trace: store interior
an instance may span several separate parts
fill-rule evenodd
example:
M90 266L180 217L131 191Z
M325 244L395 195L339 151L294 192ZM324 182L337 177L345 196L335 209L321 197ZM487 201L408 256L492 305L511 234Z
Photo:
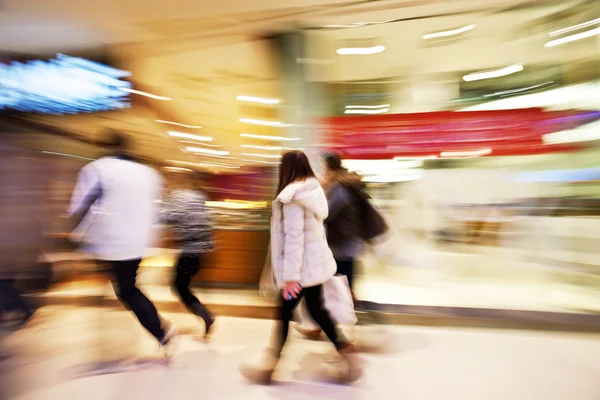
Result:
M334 151L343 155L345 167L362 175L374 202L391 226L388 236L366 246L359 262L356 294L359 299L383 304L600 314L600 223L598 208L600 204L600 10L595 1L406 1L362 2L290 0L285 5L268 0L249 2L186 2L186 8L150 0L146 5L110 0L97 5L67 0L4 0L0 22L0 82L17 86L0 86L0 133L42 166L44 183L38 186L43 202L43 248L38 259L54 266L53 290L45 294L75 297L99 290L92 260L72 245L64 216L79 168L102 155L100 144L108 129L120 130L134 138L136 156L168 177L192 170L206 172L210 211L218 246L195 280L215 301L264 304L256 289L268 250L270 209L281 151L303 148L321 172L321 153ZM174 299L168 288L177 251L165 226L160 241L142 264L141 281L152 298ZM45 65L62 61L113 79L107 99ZM23 84L28 73L41 78ZM52 82L53 72L65 80Z

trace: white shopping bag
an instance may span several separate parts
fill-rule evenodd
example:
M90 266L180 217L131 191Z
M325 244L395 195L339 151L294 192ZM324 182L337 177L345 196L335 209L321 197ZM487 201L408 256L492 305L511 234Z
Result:
M324 305L330 314L336 324L353 325L357 322L352 295L346 275L336 275L323 284L323 289Z

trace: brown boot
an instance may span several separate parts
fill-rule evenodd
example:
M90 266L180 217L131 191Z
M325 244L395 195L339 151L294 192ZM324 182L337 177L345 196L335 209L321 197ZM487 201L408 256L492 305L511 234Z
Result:
M319 329L314 330L302 328L301 325L297 324L296 323L295 328L301 335L302 335L307 338L307 339L316 341L320 340L322 331Z
M338 378L339 383L346 384L354 383L362 377L363 371L359 360L357 356L356 357L357 350L354 345L348 344L343 348L338 351L339 355L343 358L347 365L347 368Z
M273 351L267 351L263 357L262 361L258 364L243 364L240 368L240 372L245 379L254 384L263 385L268 385L272 383L272 378L276 367L280 358L275 356Z

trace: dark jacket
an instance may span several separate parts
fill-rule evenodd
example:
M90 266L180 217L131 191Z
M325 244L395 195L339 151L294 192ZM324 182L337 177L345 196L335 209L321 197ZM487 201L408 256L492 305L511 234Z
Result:
M345 260L354 259L362 249L363 243L360 233L360 211L355 192L363 191L365 186L358 175L347 173L341 173L335 183L326 192L329 208L329 214L325 222L327 230L327 236L328 242L336 260Z

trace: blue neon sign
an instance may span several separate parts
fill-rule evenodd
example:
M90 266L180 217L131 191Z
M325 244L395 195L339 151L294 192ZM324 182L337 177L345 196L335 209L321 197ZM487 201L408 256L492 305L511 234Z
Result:
M130 107L128 100L128 94L124 89L131 88L131 83L120 79L131 75L132 73L80 58L58 54L55 58L47 62L38 60L23 63L15 62L8 64L0 64L0 110L11 110L49 114L72 114L121 109Z

